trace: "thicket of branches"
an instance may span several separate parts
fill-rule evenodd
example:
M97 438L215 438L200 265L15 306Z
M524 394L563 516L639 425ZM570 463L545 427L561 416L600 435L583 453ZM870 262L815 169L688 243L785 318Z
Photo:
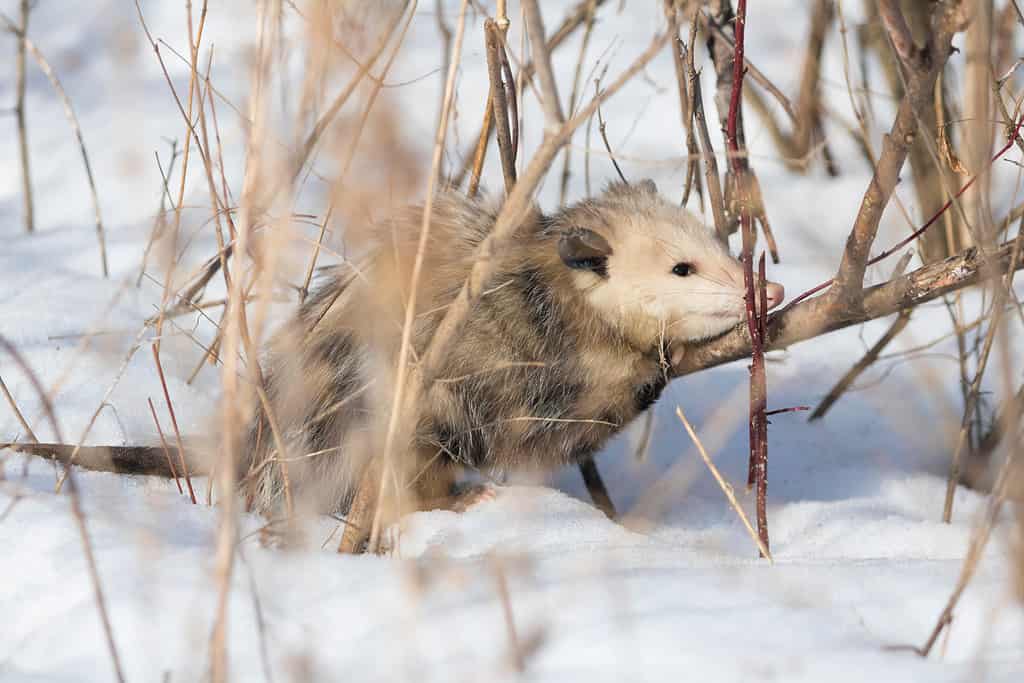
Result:
M746 20L746 0L665 0L662 29L603 73L592 96L584 78L595 60L586 47L602 17L622 10L603 0L581 0L558 22L542 18L537 0L483 5L463 0L456 16L434 6L444 81L429 165L425 167L398 133L401 115L380 99L419 3L263 1L255 3L256 44L248 103L230 102L216 89L213 48L204 42L206 0L188 6L187 51L177 52L150 31L139 7L139 29L162 69L181 122L180 138L162 167L161 205L141 270L158 271L164 288L159 312L140 330L127 359L147 344L162 381L161 336L180 316L199 312L218 329L211 343L202 343L193 378L204 366L219 365L223 387L222 459L215 471L221 522L218 549L221 607L212 647L214 681L226 676L225 612L238 535L235 466L240 444L233 440L247 400L267 404L258 354L272 302L304 300L317 264L336 251L340 232L395 196L427 203L443 183L477 193L485 164L502 169L504 200L495 228L479 249L480 256L500 252L527 211L542 179L560 177L563 200L570 175L581 163L570 144L601 114L601 107L663 51L672 53L681 119L676 138L687 159L679 185L684 206L707 213L722 241L739 231L747 294L747 322L725 335L689 349L672 371L677 378L731 361L750 359L749 484L756 492L756 548L770 557L765 500L768 467L765 353L839 329L896 314L890 328L840 381L811 417L820 418L906 327L917 306L936 299L944 302L959 350L962 420L950 457L949 483L943 517L950 521L955 486L966 478L991 490L990 508L972 543L959 585L921 653L926 655L947 623L1019 473L1022 392L1018 377L998 378L998 401L986 400L981 387L994 353L1008 373L1021 346L1008 332L1008 318L1024 319L1013 276L1024 263L1024 204L997 216L993 208L1006 191L991 183L991 168L1024 148L1018 46L1024 20L1015 0L864 1L865 22L848 27L842 0L811 0L805 17L785 17L806 25L807 38L797 91L786 93L744 51L746 38L760 29ZM874 169L833 278L769 315L764 304L765 248L773 262L786 257L786 245L771 230L772 197L763 196L744 133L752 117L764 124L790 172L840 174L844 167L862 163ZM347 549L353 549L349 530L371 531L370 549L377 549L386 518L389 467L411 437L404 431L490 272L495 261L480 257L423 356L409 354L410 320L406 321L390 420L380 459L367 472L346 526ZM456 151L448 133L468 24L483 24L489 81L486 101L460 103L461 112L480 111L481 129L468 149ZM18 47L16 117L23 175L25 229L33 230L33 202L23 81L31 57L62 94L59 81L30 35L30 4L22 0L20 18L0 17ZM200 178L207 191L217 251L189 273L178 259L189 178ZM823 54L828 41L841 41L843 75L855 121L843 120L821 96ZM246 133L245 165L237 175L225 164L220 134L231 109ZM899 244L876 245L880 220L892 202L911 228ZM866 269L913 246L921 265L894 259L889 280L865 287ZM329 189L314 216L297 199L312 177ZM583 466L588 487L609 513L615 511L593 463ZM874 91L892 91L898 101L892 121L878 119L872 97ZM864 158L836 160L829 137L852 136ZM304 64L302 79L282 88L279 67L290 56ZM555 54L576 62L573 82L559 82L551 63ZM911 185L919 216L893 197L900 178ZM186 61L190 77L184 90L168 73L169 63ZM69 100L61 94L88 169L88 153ZM301 41L282 41L286 18L299 20ZM274 108L283 92L291 117L283 133ZM167 439L182 443L165 383L163 399L173 424ZM539 146L524 148L523 126L544 131ZM962 304L966 287L980 287L980 309ZM544 120L524 119L525 102L536 98ZM295 223L315 223L315 239L295 237ZM107 271L102 221L95 211L103 274ZM33 431L1 384L29 439ZM702 98L702 79L713 85L713 104ZM298 242L306 254L304 264L289 259ZM518 46L508 39L515 23L525 38ZM198 499L186 472L181 473L194 502ZM89 429L71 444L79 450ZM72 470L64 470L74 497Z

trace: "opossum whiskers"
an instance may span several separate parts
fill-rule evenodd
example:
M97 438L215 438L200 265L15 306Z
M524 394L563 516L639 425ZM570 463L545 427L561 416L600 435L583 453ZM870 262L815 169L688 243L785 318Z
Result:
M738 290L735 283L714 277L705 271L699 269L693 273L693 277L705 280L726 290Z
M463 433L469 433L489 427L512 422L540 422L594 424L616 427L620 426L618 423L594 418L562 418L538 416L513 416L515 417L505 418L476 426Z

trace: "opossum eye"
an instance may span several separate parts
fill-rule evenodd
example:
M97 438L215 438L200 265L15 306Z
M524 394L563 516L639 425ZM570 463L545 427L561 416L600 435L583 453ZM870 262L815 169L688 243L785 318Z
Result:
M607 263L608 257L612 252L612 248L602 236L593 231L580 228L564 233L559 240L558 251L563 262L570 268L580 270L589 270L602 277L607 277Z
M681 277L685 277L696 271L693 265L685 262L680 262L675 265L672 270L673 274Z

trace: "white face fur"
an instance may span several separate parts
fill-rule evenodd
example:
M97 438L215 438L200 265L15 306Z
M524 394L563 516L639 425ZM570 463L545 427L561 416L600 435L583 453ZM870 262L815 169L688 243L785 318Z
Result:
M667 341L694 341L717 336L745 320L744 281L742 266L697 218L657 196L651 184L623 196L621 203L614 201L601 211L604 224L593 229L606 243L602 247L611 249L601 273L582 271L575 277L591 304L609 321L623 328L628 334ZM771 282L768 286L769 307L779 304L783 296L782 287Z

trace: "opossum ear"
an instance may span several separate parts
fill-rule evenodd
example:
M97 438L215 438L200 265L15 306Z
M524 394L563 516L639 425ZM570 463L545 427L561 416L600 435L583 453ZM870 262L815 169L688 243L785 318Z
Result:
M591 271L602 277L607 277L607 258L612 252L612 248L604 237L593 231L586 229L578 228L563 233L559 241L558 249L560 257L567 267L574 269Z

